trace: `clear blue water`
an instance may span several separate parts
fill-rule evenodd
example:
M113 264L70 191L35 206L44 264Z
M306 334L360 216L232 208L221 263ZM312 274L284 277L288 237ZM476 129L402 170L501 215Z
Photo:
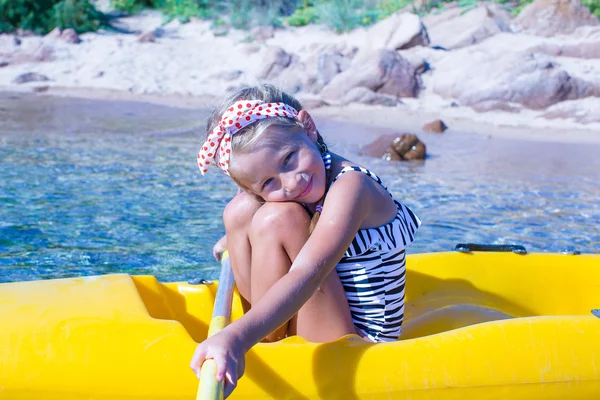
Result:
M219 267L210 254L212 245L223 233L220 211L237 190L222 174L209 174L203 179L194 164L199 135L197 127L203 124L205 112L134 103L94 101L2 94L0 98L0 282L54 278L112 273L153 274L163 281L187 280L195 277L217 278ZM394 163L356 155L356 146L383 132L360 126L317 120L321 131L334 149L379 173L397 197L415 210L424 222L411 252L449 251L459 242L523 244L530 251L555 252L573 246L585 253L598 253L600 249L600 146L503 140L464 134L422 135L430 153L426 162Z

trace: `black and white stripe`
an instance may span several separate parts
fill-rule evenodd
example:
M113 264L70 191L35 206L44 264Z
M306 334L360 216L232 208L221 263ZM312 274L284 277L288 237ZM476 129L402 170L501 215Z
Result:
M406 270L405 246L413 241L415 233L421 223L418 217L406 206L394 199L398 210L395 218L389 223L376 228L359 230L336 269L345 291L354 323L357 329L376 342L391 341L397 340L400 335L404 312L404 305ZM359 171L374 179L393 197L387 188L375 174L361 167L352 166L345 168L337 175L332 184L343 174L349 171Z

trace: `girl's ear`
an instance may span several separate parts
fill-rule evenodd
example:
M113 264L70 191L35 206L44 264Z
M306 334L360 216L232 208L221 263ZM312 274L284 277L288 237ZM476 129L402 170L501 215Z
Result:
M318 136L316 126L312 118L309 113L305 110L300 110L297 117L302 124L309 137L312 141L316 143Z

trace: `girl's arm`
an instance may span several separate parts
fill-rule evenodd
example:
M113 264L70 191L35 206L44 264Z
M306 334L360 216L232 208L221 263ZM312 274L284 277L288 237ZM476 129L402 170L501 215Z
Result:
M204 359L213 358L217 364L217 379L221 380L227 376L226 392L230 393L236 385L238 377L243 373L243 355L253 346L270 333L291 319L314 293L340 260L368 214L381 199L382 194L374 186L374 181L363 174L347 173L332 186L328 194L317 226L294 261L289 272L274 284L260 301L244 316L227 327L220 333L199 344L190 367L198 374L200 366Z

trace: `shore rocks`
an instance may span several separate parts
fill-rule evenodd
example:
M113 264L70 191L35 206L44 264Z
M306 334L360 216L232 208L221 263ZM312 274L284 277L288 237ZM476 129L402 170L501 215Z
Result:
M600 123L600 102L600 98L596 97L590 97L590 98L568 101L560 103L548 108L542 117L548 119L572 119L579 123L585 124L594 123Z
M53 39L58 39L71 44L78 44L82 42L75 30L71 28L61 29L57 27L47 34L44 38Z
M511 18L510 13L497 4L486 4L477 7L463 14L463 9L459 7L455 7L436 15L432 14L424 18L424 23L428 26L428 30L432 44L447 49L456 49L476 44L498 33L511 31L509 26Z
M446 130L448 129L448 128L445 123L441 120L437 120L427 123L423 126L423 130L426 132L438 133L442 133Z
M378 93L398 97L417 97L419 89L419 80L412 65L395 51L381 49L370 52L366 52L361 55L357 55L349 68L345 71L335 76L320 92L324 99L341 99L353 88L362 87Z
M446 57L436 65L438 73L433 77L433 91L446 98L456 99L463 105L474 107L482 103L493 101L517 103L534 110L543 109L562 101L600 95L600 82L591 75L582 70L579 66L564 62L543 54L535 54L519 51L518 44L514 44L515 50L510 50L511 41L515 38L510 37L508 43L501 43L502 39L499 35L478 45L456 51Z
M156 42L156 36L153 31L149 31L141 34L138 36L137 41L140 43L152 43Z
M369 28L367 36L367 44L371 49L384 48L395 50L400 50L410 48L418 45L427 46L430 42L426 27L425 27L418 15L403 12L394 14Z
M403 103L407 109L433 111L439 106L440 116L471 115L492 111L512 113L515 118L563 118L578 122L595 121L593 106L585 116L574 104L596 104L587 100L600 97L600 24L578 0L536 0L515 19L500 4L482 3L465 6L455 3L444 3L444 10L421 17L406 11L399 12L372 26L337 35L323 25L299 27L260 28L244 31L228 26L220 33L207 21L193 19L188 23L173 21L165 24L160 12L123 17L114 22L127 33L100 31L79 36L68 30L56 30L44 37L25 32L0 36L0 85L8 87L39 79L26 74L34 71L44 77L52 77L54 86L93 88L128 91L134 93L222 97L228 90L261 81L271 82L296 95L307 98L316 106L336 106L354 103L393 107ZM428 9L439 0L419 2ZM425 120L410 128L418 130Z
M280 75L282 71L288 67L292 61L291 55L279 47L270 46L272 47L268 47L263 59L262 66L257 73L257 77L260 79L273 79Z
M44 44L41 38L37 37L27 37L26 40L14 35L4 34L0 34L0 64L6 66L34 62L44 62L54 60L54 50L52 46Z
M569 34L573 32L578 28L585 25L599 25L600 21L590 13L589 9L578 0L536 0L525 8L513 22L515 26L519 27L522 31L541 36L550 37L559 34Z
M49 81L50 79L46 76L38 73L32 72L27 72L29 73L24 73L17 76L13 81L13 83L20 84L22 84L32 82Z

